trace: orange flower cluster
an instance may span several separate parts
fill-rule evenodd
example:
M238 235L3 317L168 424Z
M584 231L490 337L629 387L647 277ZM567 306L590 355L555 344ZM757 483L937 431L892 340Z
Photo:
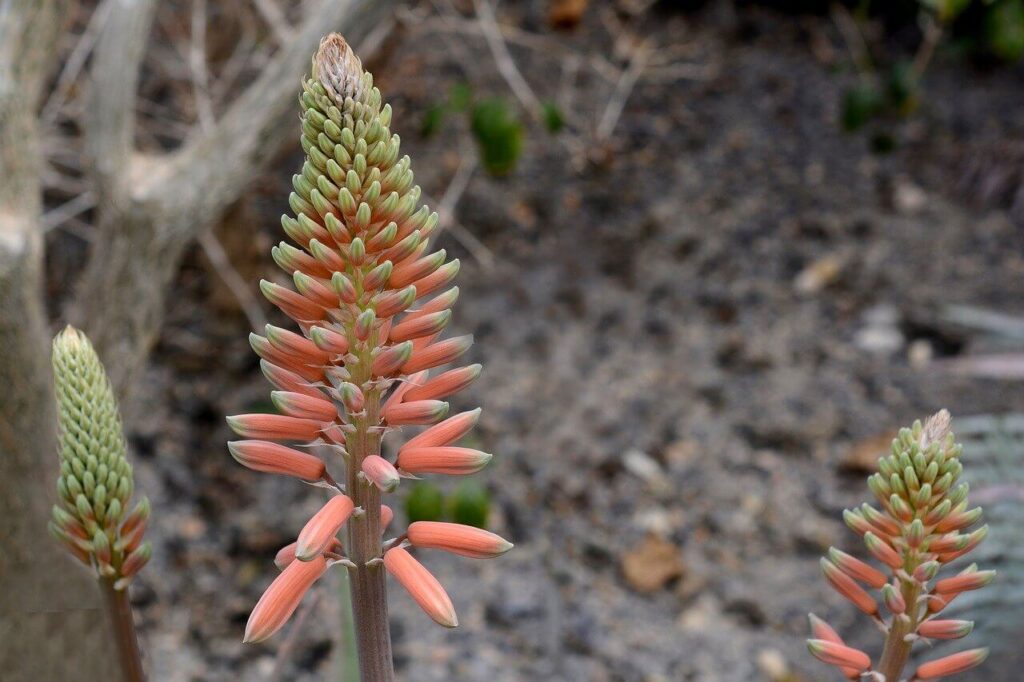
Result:
M970 533L966 530L981 518L981 508L968 509L966 483L956 484L963 469L959 459L962 449L951 432L949 412L943 410L926 421L901 430L893 442L891 454L878 462L878 471L867 481L882 509L867 504L843 514L848 526L862 538L870 555L886 568L885 572L833 547L821 564L827 583L859 609L880 623L887 633L886 644L876 667L866 653L847 646L833 628L811 614L810 621L813 639L807 641L812 655L838 668L849 679L857 679L869 672L884 680L898 681L915 642L930 639L958 639L971 633L973 622L940 618L942 610L960 594L989 585L996 572L979 570L974 564L954 576L935 580L944 565L972 551L987 535L986 525ZM910 680L930 680L961 672L982 663L989 650L974 648L920 665ZM879 590L881 604L865 588ZM881 605L890 613L888 618L883 617Z
M434 369L458 360L470 348L472 337L439 338L451 319L459 288L450 286L459 269L459 260L447 261L444 250L430 252L430 239L439 217L421 205L408 157L399 158L399 137L390 133L391 109L340 35L326 37L313 61L313 77L304 82L302 139L307 161L294 179L290 205L296 217L282 217L284 230L297 246L283 242L273 249L274 261L293 279L294 289L266 281L260 285L265 296L298 324L299 333L272 326L250 340L273 387L272 399L280 414L246 414L227 418L230 427L245 440L228 443L234 459L253 470L287 475L331 489L334 494L274 561L282 571L253 610L244 639L257 642L275 633L291 615L304 594L331 565L340 564L367 579L353 579L353 597L358 603L386 568L435 621L450 627L458 622L444 589L404 547L436 548L475 558L498 556L512 545L488 531L454 524L413 524L404 535L382 543L381 536L393 515L380 496L395 491L402 476L429 474L469 475L485 467L492 455L455 444L478 422L479 409L448 417L445 399L467 387L480 373L480 365L460 367L431 376ZM404 426L429 426L388 458L381 453L384 434ZM327 464L344 464L345 476L336 481ZM338 461L326 463L309 448L338 455Z

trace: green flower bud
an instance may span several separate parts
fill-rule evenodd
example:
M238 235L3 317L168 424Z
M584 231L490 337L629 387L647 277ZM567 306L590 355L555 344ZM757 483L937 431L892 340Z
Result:
M85 335L69 326L54 338L52 356L58 417L61 472L57 485L58 493L65 506L53 509L54 524L70 541L64 542L78 558L85 561L91 554L102 577L118 578L118 566L123 558L116 549L126 506L133 488L131 467L126 458L126 449L121 422L112 388L98 357Z

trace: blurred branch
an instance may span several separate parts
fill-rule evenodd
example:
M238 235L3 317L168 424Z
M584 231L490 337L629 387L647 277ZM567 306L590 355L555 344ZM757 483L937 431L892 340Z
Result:
M93 250L79 286L76 315L103 357L119 359L109 365L112 383L123 397L143 362L159 331L168 289L188 242L213 226L278 150L279 133L293 119L298 81L323 35L338 28L354 39L370 31L392 7L392 0L323 0L311 7L290 38L262 68L257 78L235 98L220 117L195 129L181 148L161 156L142 156L133 151L130 134L94 119L86 134L99 136L88 143L97 151L107 139L111 150L98 174L97 205L101 207ZM134 66L117 65L110 73L96 73L94 97L110 91L110 101L101 102L110 119L132 128L136 85L143 40L152 19L150 0L119 0L130 7L117 7L97 45L95 70L108 65L112 54L129 55L137 62ZM191 73L199 95L210 90L202 84L206 65L197 63L206 14L197 1L192 24ZM124 193L110 191L118 186L127 189Z
M613 132L624 109L626 103L636 83L646 67L648 58L651 51L649 44L644 41L634 49L630 59L629 65L622 73L619 79L597 126L595 134L597 141L602 142L608 140Z
M846 7L838 2L834 2L831 7L832 18L844 41L860 77L867 78L874 72L873 64L869 48L859 27L856 20Z
M210 229L201 233L198 237L198 241L205 255L212 265L214 270L224 283L230 290L247 318L253 330L258 333L262 333L267 325L267 320L258 301L253 294L249 284L241 276L233 266L221 243Z
M279 45L285 45L290 41L292 34L292 29L284 13L278 5L276 0L253 0L253 4L267 25L274 34Z
M109 16L113 5L113 0L102 0L93 12L85 29L65 62L57 80L56 84L42 109L41 119L46 122L52 122L57 116L71 88L79 76L96 42L98 36Z
M455 214L457 205L465 191L478 165L478 157L469 149L461 154L460 163L443 196L436 204L439 217L439 223L435 239L447 228L452 234L486 270L493 269L495 261L494 254L476 236L457 221Z
M40 221L43 231L47 232L61 225L71 219L89 210L95 206L95 199L91 192L87 191L46 212L41 216Z
M115 5L99 36L93 57L91 85L86 117L84 122L86 155L93 181L101 203L121 204L127 199L130 164L132 164L136 97L140 69L156 6L155 0L115 0Z
M204 130L209 130L214 122L214 115L210 92L209 72L207 66L206 48L207 8L206 0L193 0L191 16L191 38L189 50L189 65L192 77L193 88L200 127Z
M488 0L473 0L480 27L500 73L516 96L531 115L538 121L543 121L543 109L539 100L516 66L499 29L494 12Z

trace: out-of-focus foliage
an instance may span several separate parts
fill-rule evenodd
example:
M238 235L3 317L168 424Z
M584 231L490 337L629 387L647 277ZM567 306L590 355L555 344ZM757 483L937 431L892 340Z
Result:
M859 82L844 93L840 110L840 123L846 131L856 131L879 119L909 116L915 112L924 98L920 82L933 54L994 56L1011 63L1024 56L1024 0L917 0L916 4L908 2L874 2L862 0L848 16L864 39L873 32L865 30L865 22L874 21L904 27L910 19L921 30L917 48L912 59L905 56L886 66L877 62L882 46L868 44L866 58L858 60ZM871 135L874 149L889 147L873 143L880 135L896 142L887 130L874 130Z
M550 133L556 133L561 131L565 124L564 116L558 106L553 102L547 102L543 104L544 121Z
M448 498L449 513L451 520L457 523L483 528L487 527L490 508L490 499L485 489L475 481L463 481Z
M425 521L449 521L481 528L487 527L491 504L489 495L484 487L472 481L464 481L447 495L431 482L419 481L411 489L406 499L405 508L408 522Z
M507 175L513 170L522 152L527 130L514 106L504 98L496 97L477 100L469 84L462 83L453 86L446 99L428 108L421 125L421 134L427 138L439 132L447 118L457 114L467 114L470 131L476 143L482 165L491 174L497 176ZM561 110L552 102L542 104L543 123L549 132L556 133L564 127L565 120Z
M848 131L855 131L866 125L869 121L881 112L884 107L884 99L874 85L866 83L860 83L846 91L843 95L841 111L841 122L844 129Z
M920 0L921 5L935 13L940 22L947 23L951 22L962 12L967 8L972 0Z
M472 130L479 149L482 162L487 171L494 175L506 175L513 169L522 152L524 128L515 111L503 98L491 98L475 104L472 111Z
M410 524L417 521L439 521L443 519L444 513L444 497L442 492L433 484L421 481L413 485L405 501L405 507L407 519Z
M994 54L1007 61L1017 61L1024 55L1024 0L1000 0L992 5L987 14L986 21L986 29L988 45Z

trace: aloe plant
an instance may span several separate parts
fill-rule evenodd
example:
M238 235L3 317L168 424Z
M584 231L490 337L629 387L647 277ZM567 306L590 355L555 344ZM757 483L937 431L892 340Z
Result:
M459 360L471 346L471 336L441 339L460 291L451 285L459 269L459 260L448 261L443 250L430 252L430 239L439 217L421 204L408 157L399 157L400 139L390 131L392 112L344 39L336 33L325 38L313 59L312 76L303 82L301 144L307 156L288 201L295 216L282 217L284 231L297 246L283 242L272 250L275 262L292 278L295 289L265 281L260 284L266 297L299 325L299 333L272 326L250 340L274 389L271 397L281 414L249 414L227 418L231 427L244 439L228 444L235 459L252 469L289 475L329 489L331 497L275 560L281 571L254 608L246 628L245 641L268 639L288 620L307 590L333 565L349 571L361 677L369 681L394 679L384 578L390 572L434 621L453 628L459 622L447 593L406 548L435 548L475 557L496 556L512 546L492 533L456 524L412 524L407 532L381 540L393 514L381 497L396 490L403 476L435 474L466 475L480 471L492 455L454 444L477 424L479 409L448 417L447 397L467 387L479 375L480 365L457 367L430 377L431 370ZM385 436L406 426L429 426L389 456L381 446ZM304 450L308 445L330 454L327 462Z

